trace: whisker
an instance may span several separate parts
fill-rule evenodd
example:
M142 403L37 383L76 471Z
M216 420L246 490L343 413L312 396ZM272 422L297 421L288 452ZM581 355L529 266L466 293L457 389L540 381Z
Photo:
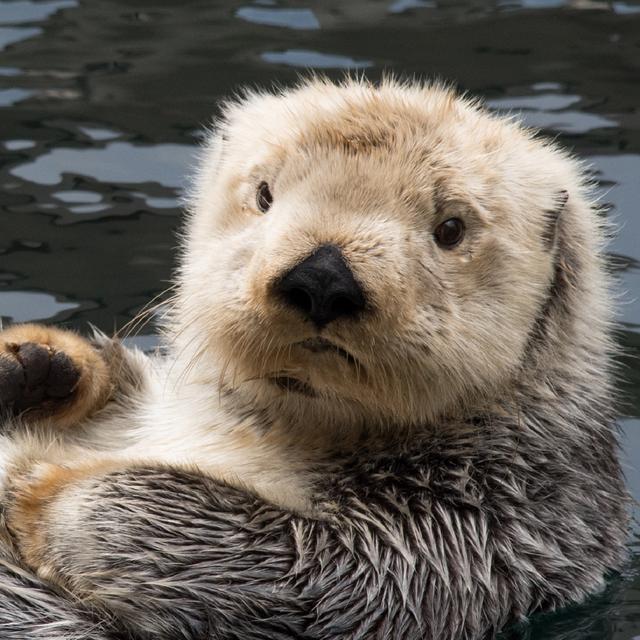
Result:
M132 319L115 332L114 337L118 339L122 339L131 335L136 330L158 309L164 305L168 305L175 300L175 295L169 296L166 300L162 300L156 304L154 304L158 299L172 291L175 291L178 285L174 283L156 295L141 308Z

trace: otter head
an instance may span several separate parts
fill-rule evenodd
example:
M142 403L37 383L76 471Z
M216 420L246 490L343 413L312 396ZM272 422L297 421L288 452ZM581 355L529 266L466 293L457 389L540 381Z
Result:
M389 81L377 86L351 80L340 86L317 80L278 94L254 94L227 106L207 145L194 192L180 281L176 323L184 349L194 354L190 364L202 379L241 391L286 410L319 412L328 419L376 421L398 424L422 422L463 410L505 391L519 375L535 327L548 302L556 271L559 224L567 198L578 199L579 174L569 159L512 122L497 118L440 86L409 86Z

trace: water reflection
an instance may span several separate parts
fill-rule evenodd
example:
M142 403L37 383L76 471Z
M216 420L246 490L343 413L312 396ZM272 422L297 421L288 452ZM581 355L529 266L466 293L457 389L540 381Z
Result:
M615 229L610 245L613 253L622 256L640 256L640 216L638 216L638 207L640 176L640 155L634 154L602 156L598 155L592 156L588 159L593 163L595 172L602 186L602 203L611 207L613 212L612 219ZM640 272L638 259L628 259L618 268L619 286L621 299L618 308L620 321L628 328L640 331ZM625 211L637 215L622 215Z
M126 142L113 142L100 149L73 149L59 148L37 157L34 161L16 166L10 171L13 175L34 183L53 185L61 182L64 173L73 173L90 177L106 183L127 183L156 182L162 185L178 189L186 185L188 172L194 158L194 147L174 144L143 146L136 146Z
M80 308L81 304L73 302L62 302L52 295L47 293L20 291L5 291L0 293L0 315L5 319L15 322L44 321L61 320L60 316L63 312Z
M110 209L110 205L102 203L102 194L89 191L60 191L52 194L54 198L69 204L69 211L78 214L93 214L102 212Z
M42 21L46 19L56 12L61 9L77 6L76 0L55 0L48 2L35 2L28 0L15 0L0 3L0 24L22 24Z
M36 36L42 33L41 29L37 28L12 28L0 27L0 50L1 50L13 44Z
M307 50L293 49L280 52L266 52L261 54L261 59L268 63L281 64L301 68L330 69L350 69L365 68L373 66L373 62L369 60L355 60L346 56L334 54L330 54Z
M143 198L148 206L153 209L177 209L180 205L180 199L176 198L148 197L144 194L140 193L134 193L134 195Z
M102 200L101 194L89 191L61 191L53 193L53 195L56 199L69 203L96 203Z
M624 2L613 2L612 7L615 12L622 15L629 14L635 14L640 13L640 4L632 4Z
M560 7L567 4L567 0L519 0L521 1L514 3L524 8L543 9L555 8Z
M12 151L17 151L29 149L35 147L35 142L31 140L8 140L3 143L3 145L6 149Z
M113 139L121 136L121 133L107 128L99 127L80 126L78 128L80 131L91 139L97 141L101 141Z
M413 9L436 8L436 2L429 0L397 0L388 6L388 12L398 14Z
M256 7L242 7L236 11L236 17L258 24L304 30L320 28L320 23L311 9L287 9Z
M30 97L34 94L34 91L16 88L11 89L0 89L0 107L10 106L18 103Z
M615 252L625 255L640 256L640 217L638 208L640 187L640 154L616 154L614 155L590 155L589 160L594 166L598 178L604 186L603 201L611 205L615 213L614 221L619 227L619 232L615 234L612 245Z
M582 101L581 96L556 93L544 93L536 95L516 96L490 100L486 103L491 107L501 111L507 111L518 114L523 122L528 126L571 133L585 133L595 129L619 126L613 119L591 113L568 108Z

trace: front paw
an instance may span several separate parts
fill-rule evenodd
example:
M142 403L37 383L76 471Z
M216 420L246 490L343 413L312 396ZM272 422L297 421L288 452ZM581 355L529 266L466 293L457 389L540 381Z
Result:
M71 401L80 379L80 371L66 353L56 351L48 345L26 342L19 344L11 342L4 344L4 349L0 356L0 406L5 406L14 413L34 409L47 413L54 413L61 404Z
M110 390L109 370L99 352L86 340L70 332L38 325L18 325L0 333L0 412L6 415L20 416L22 420L51 420L58 426L70 426L80 421L105 402Z

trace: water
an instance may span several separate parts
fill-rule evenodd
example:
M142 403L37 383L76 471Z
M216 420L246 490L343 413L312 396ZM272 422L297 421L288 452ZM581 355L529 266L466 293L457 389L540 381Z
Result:
M621 231L609 247L621 280L620 340L628 351L625 388L631 398L623 420L625 463L632 492L640 498L640 233L637 203L640 199L640 1L578 0L386 0L286 3L270 0L220 3L180 0L148 0L134 4L126 0L0 0L0 314L5 320L54 322L85 329L89 321L106 331L122 326L168 283L174 259L180 200L201 132L215 112L217 99L248 83L294 82L299 72L309 66L336 77L349 68L377 79L384 70L450 79L461 88L484 97L492 108L521 113L525 123L540 127L592 163L594 175L601 181L603 198ZM534 619L530 625L508 636L533 640L629 640L640 637L640 549L631 544L632 557L622 577L612 581L606 592L572 610ZM137 341L145 348L155 342L150 328Z

